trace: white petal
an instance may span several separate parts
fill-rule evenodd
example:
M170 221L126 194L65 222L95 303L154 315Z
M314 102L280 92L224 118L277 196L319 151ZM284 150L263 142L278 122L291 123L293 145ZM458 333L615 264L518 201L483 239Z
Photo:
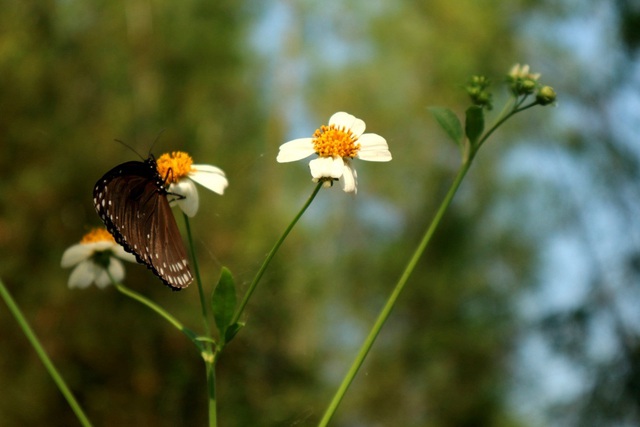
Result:
M113 241L107 240L104 240L100 241L88 243L86 245L91 248L93 253L98 252L110 250L114 250L118 245Z
M329 120L329 125L334 125L339 128L343 127L351 131L357 138L364 133L366 126L363 120L359 119L352 115L345 112L338 112L331 116Z
M66 268L73 266L90 257L93 251L90 247L85 244L75 244L64 251L61 262L61 267Z
M189 173L189 178L208 189L221 195L223 194L225 189L228 185L228 181L223 171L215 166L205 165L192 165L193 171Z
M337 179L342 176L344 168L344 160L340 157L333 158L331 157L321 157L311 161L309 165L312 176L315 180L323 178L330 178Z
M94 281L97 287L101 289L103 289L108 286L111 282L111 281L106 271L107 270L101 269L98 273L97 271L96 277Z
M126 252L122 246L118 245L112 250L112 251L115 256L123 260L131 262L136 262L136 259L134 254Z
M97 267L92 261L86 260L80 263L75 267L70 276L68 282L68 286L71 288L85 288L89 286L96 276L96 269Z
M357 193L357 174L355 170L351 166L350 162L345 162L343 172L342 187L345 192L350 193Z
M108 270L111 275L116 282L120 282L124 279L125 275L125 269L123 263L118 259L114 257L110 257L110 261Z
M217 167L212 165L200 164L194 164L191 166L192 172L189 174L190 176L194 169L197 172L204 172L215 173L219 175L225 176L225 174L223 170Z
M125 275L125 270L123 265L121 261L114 257L110 257L110 260L108 269L110 274L114 281L120 282L124 279ZM96 285L101 288L103 288L112 283L111 280L105 270L102 270L96 279Z
M362 135L358 140L360 144L360 148L357 154L357 158L368 161L372 161L383 162L390 161L392 157L385 139L379 135L371 133Z
M518 77L520 73L521 67L519 63L516 63L511 69L509 73L509 76L513 77L511 78L516 78Z
M279 152L276 160L280 163L296 161L303 159L315 153L312 141L312 138L299 138L283 144L279 148Z
M178 206L187 216L192 217L196 215L199 205L199 199L197 189L195 183L188 179L183 179L178 182L170 185L169 192L172 193L183 196L183 198L174 198L171 200L171 204L177 204Z

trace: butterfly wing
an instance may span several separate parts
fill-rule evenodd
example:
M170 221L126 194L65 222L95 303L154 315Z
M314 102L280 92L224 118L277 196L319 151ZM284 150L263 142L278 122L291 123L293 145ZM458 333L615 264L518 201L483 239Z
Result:
M138 262L145 264L151 270L168 286L175 290L179 290L189 285L194 280L188 263L186 250L168 201L162 178L157 174L155 162L152 158L144 162L131 161L117 166L105 174L94 186L94 204L98 214L118 243L122 245L126 251L134 254Z

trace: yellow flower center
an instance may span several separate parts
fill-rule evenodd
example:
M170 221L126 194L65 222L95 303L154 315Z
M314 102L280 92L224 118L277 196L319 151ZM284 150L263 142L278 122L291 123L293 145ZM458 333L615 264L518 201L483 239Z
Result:
M334 125L327 126L323 125L313 133L313 145L316 152L320 157L333 157L352 158L356 156L361 144L356 143L358 138L349 130L342 128L338 128Z
M185 152L176 151L171 153L166 153L160 156L157 160L157 169L161 177L169 184L176 183L181 179L187 176L192 170L193 159Z
M83 236L80 243L92 243L104 241L115 242L113 237L106 229L102 228L94 228Z

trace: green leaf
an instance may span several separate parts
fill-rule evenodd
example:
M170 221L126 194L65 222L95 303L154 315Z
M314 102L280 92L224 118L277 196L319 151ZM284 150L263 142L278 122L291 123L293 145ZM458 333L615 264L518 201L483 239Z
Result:
M429 107L429 109L440 126L457 145L461 146L463 135L462 126L459 119L452 110L442 107Z
M470 106L466 111L465 133L470 142L472 146L475 146L477 143L484 130L484 113L482 107L476 106Z
M231 341L236 335L243 326L244 328L244 323L240 322L238 322L228 326L225 333L225 342L227 343Z
M218 328L221 337L225 336L226 331L233 317L236 307L236 290L234 281L230 271L225 266L222 269L220 278L212 296L212 309L216 325Z

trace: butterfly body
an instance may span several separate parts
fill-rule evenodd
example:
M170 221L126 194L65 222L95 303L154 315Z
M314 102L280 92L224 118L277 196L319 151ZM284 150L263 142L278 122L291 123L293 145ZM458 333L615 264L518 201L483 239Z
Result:
M175 290L179 290L189 285L194 279L189 266L185 247L167 198L170 194L165 187L165 181L158 172L155 159L151 156L145 161L131 161L120 164L109 171L96 183L93 193L94 206L99 216L115 239L126 251L134 254L138 262L144 264L168 286Z

